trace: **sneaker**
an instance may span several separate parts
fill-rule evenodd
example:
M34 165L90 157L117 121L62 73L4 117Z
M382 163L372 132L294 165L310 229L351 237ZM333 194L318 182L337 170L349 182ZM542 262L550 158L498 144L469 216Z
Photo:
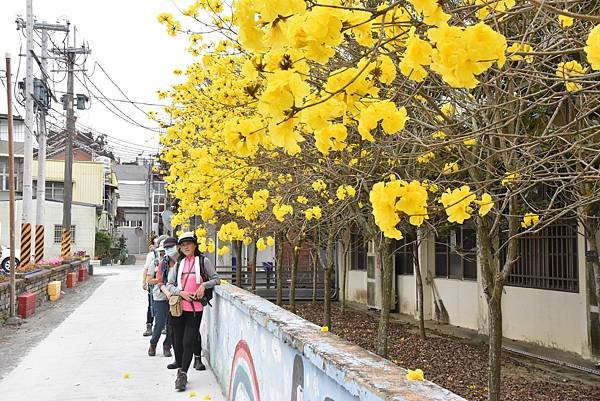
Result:
M163 346L163 355L166 357L172 357L171 348L170 346Z
M173 362L167 365L167 369L178 369L181 367L175 362Z
M155 356L156 354L156 345L150 344L150 346L148 350L148 355L151 356Z
M146 330L143 334L143 336L147 337L152 335L152 323L147 323L146 326Z
M164 335L168 334L166 333L166 329L167 328L163 329L161 333Z
M186 372L183 372L180 368L177 373L177 377L175 383L175 389L179 391L185 391L187 383L187 377Z
M194 369L199 370L197 371L202 371L206 370L206 368L204 364L203 364L200 356L195 356L194 359Z

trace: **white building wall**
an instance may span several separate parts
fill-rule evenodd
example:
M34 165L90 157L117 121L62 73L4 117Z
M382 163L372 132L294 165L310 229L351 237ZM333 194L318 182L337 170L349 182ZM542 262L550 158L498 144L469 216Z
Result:
M414 275L398 275L396 278L396 292L398 299L399 313L417 316L416 287L416 279Z
M476 281L435 278L434 282L441 300L449 315L449 323L453 325L476 330L478 329L479 304L478 299L478 286ZM436 306L432 304L432 315Z
M72 224L76 226L75 241L71 248L72 253L82 250L94 257L96 218L96 208L92 206L72 205ZM46 204L45 240L44 253L45 258L60 257L60 243L54 244L54 231L55 225L62 225L62 203L58 202L47 201ZM1 227L0 240L3 245L8 246L9 240L9 207L8 202L0 202L0 225ZM16 247L20 249L20 228L21 222L19 217L16 221L15 239ZM22 200L16 202L16 216L21 217Z
M590 357L590 349L588 307L588 290L586 280L585 244L584 238L581 234L578 241L579 271L579 293L574 293L507 286L502 302L503 312L503 332L505 337L513 339L526 341L579 354L585 357Z
M367 272L364 270L348 270L347 288L347 293L346 300L351 301L363 303L367 303Z

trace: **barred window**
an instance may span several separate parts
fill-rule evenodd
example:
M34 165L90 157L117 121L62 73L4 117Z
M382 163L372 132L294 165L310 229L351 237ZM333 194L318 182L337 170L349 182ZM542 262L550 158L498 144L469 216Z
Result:
M416 238L412 235L405 233L403 240L395 240L395 250L394 254L395 272L396 275L414 275L414 264L413 249Z
M579 292L578 284L579 280L578 273L577 224L575 220L556 223L544 228L540 232L521 237L519 243L518 258L505 285L542 289L572 292ZM506 256L504 252L501 259L505 260Z
M455 227L446 235L442 235L436 239L435 250L435 276L443 278L477 280L476 233L472 227L467 226Z
M61 244L62 240L62 225L54 225L54 244ZM76 226L72 224L71 229L71 243L75 243Z
M366 240L358 228L354 227L352 230L350 236L350 270L366 270L367 266L367 261L368 245Z

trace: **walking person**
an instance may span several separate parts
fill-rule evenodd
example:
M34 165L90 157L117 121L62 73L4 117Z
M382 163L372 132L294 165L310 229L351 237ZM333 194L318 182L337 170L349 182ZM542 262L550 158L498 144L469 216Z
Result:
M157 241L149 246L149 251L146 256L146 260L144 265L142 282L142 286L143 290L147 292L148 304L146 314L146 330L143 334L143 336L151 336L154 318L153 314L152 301L152 287L148 283L148 275L153 273L155 269L158 262L158 255L155 251L156 246L158 245Z
M205 258L199 250L196 238L192 232L186 232L179 238L180 254L175 268L170 271L167 286L160 286L169 299L173 294L181 297L182 314L178 317L171 316L170 320L174 336L174 347L176 363L179 367L175 384L176 390L184 391L187 384L187 374L194 355L198 348L199 330L204 306L206 302L205 293L219 283L219 278L214 267L208 258Z
M166 283L170 259L165 254L165 245L170 246L176 245L176 240L173 238L165 238L156 250L159 254L159 265L154 274L148 276L148 282L153 288L152 292L154 319L154 327L148 351L149 356L156 356L156 348L163 330L166 328L165 335L165 339L163 343L163 355L166 357L171 357L171 339L172 337L170 327L166 327L166 323L169 305L165 294L160 290L160 285Z

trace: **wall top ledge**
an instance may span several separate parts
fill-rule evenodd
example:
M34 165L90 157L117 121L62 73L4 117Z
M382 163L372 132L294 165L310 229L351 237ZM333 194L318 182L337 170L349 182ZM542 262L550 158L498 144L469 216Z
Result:
M466 401L465 399L429 381L413 381L406 379L406 370L377 355L338 337L334 334L321 332L320 327L260 297L230 284L215 286L215 293L232 304L282 341L302 354L314 365L353 395L361 400L376 401L380 400L393 401Z

